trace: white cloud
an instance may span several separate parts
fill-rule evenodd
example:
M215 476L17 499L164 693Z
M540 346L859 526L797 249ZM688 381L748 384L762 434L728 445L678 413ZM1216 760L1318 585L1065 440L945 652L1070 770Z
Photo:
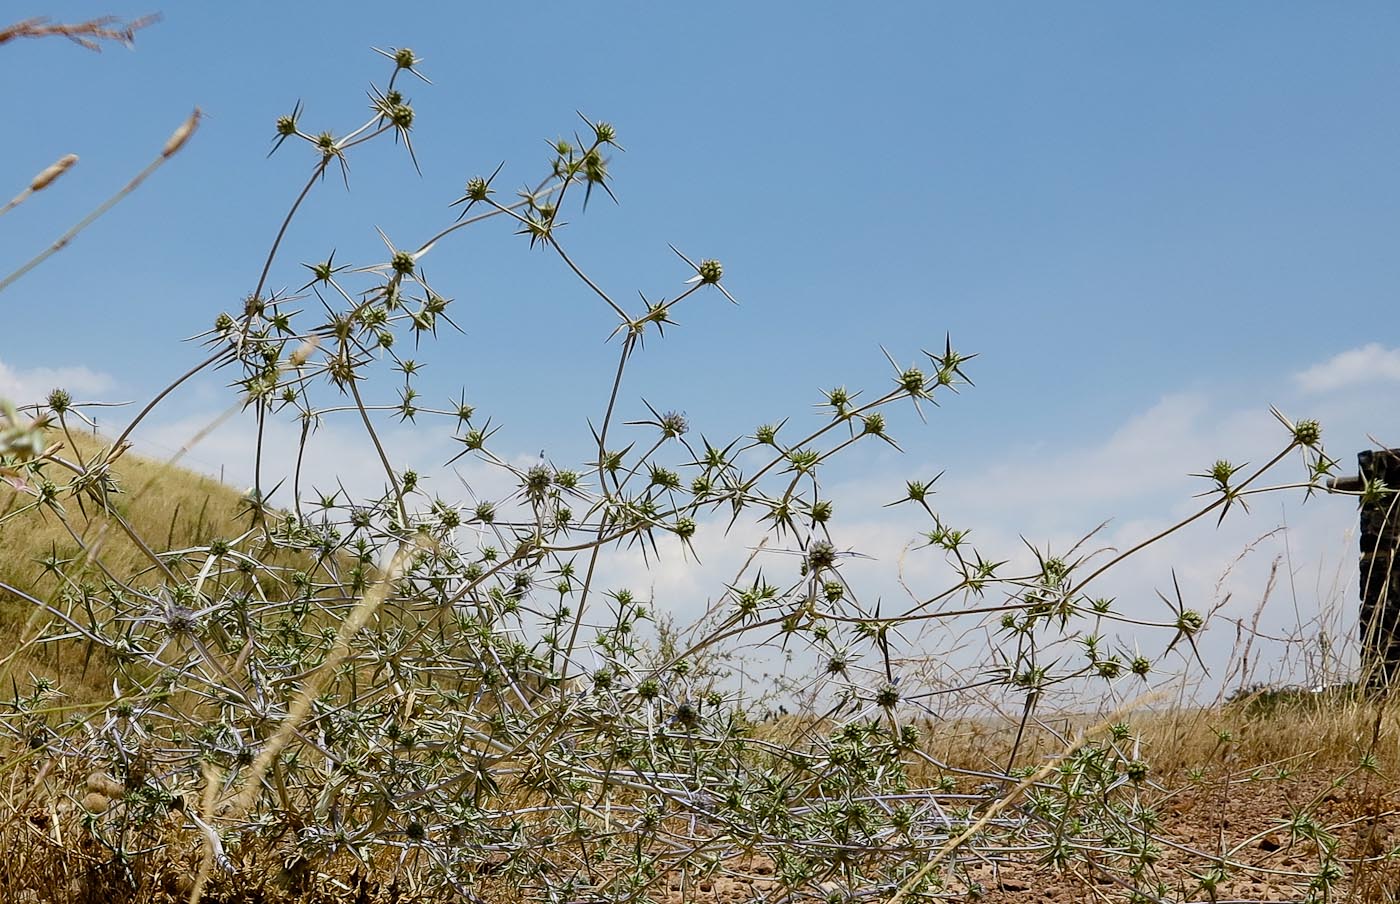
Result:
M1322 639L1331 645L1328 677L1336 677L1356 656L1356 510L1349 500L1289 491L1252 498L1249 513L1235 509L1218 528L1213 513L1139 552L1093 581L1089 594L1115 598L1117 612L1142 621L1170 623L1175 617L1157 594L1175 598L1174 574L1186 606L1215 616L1198 645L1211 675L1198 691L1209 698L1225 679L1232 688L1240 679L1230 670L1240 661L1257 609L1259 634L1249 651L1255 680L1290 681L1316 678L1323 667ZM1218 457L1261 464L1286 444L1289 437L1264 407L1231 405L1227 386L1213 396L1197 393L1170 395L1105 436L1008 453L972 471L949 470L931 504L951 527L971 529L971 543L990 559L1009 559L1008 572L1021 574L1034 560L1022 539L1060 556L1105 519L1114 518L1086 545L1087 550L1103 549L1095 563L1153 536L1211 500L1191 498L1209 483L1186 475L1206 469ZM858 547L889 564L898 559L900 540L887 535L892 517L875 506L898 495L902 477L881 473L833 488L838 510L858 517L844 522L845 537L855 528ZM1337 399L1314 401L1313 410L1330 435L1356 439L1400 413L1396 402L1359 408ZM1156 655L1171 640L1174 630L1106 621L1102 631L1126 647ZM905 576L917 592L938 590L932 550L907 555ZM985 635L948 661L967 669L986 669L989 646ZM967 618L946 624L938 649L951 649L953 639L973 636ZM1286 460L1277 467L1272 483L1288 483L1302 476L1298 460ZM901 602L908 599L889 576L872 575L872 587ZM938 463L910 464L909 474L939 471ZM909 562L925 562L923 574L910 575ZM1277 403L1290 408L1295 400L1279 397ZM907 521L906 539L919 527Z
M1294 380L1302 390L1312 393L1320 393L1375 382L1389 382L1400 381L1400 348L1386 348L1378 343L1372 343L1337 354L1326 361L1312 366L1294 375Z
M1266 407L1228 409L1203 391L1167 394L1141 413L1131 416L1106 436L1085 436L1071 443L1058 436L1030 447L1008 442L1000 455L983 457L984 464L972 470L949 469L936 486L936 506L955 526L977 529L979 533L1000 523L1010 529L1009 537L1070 530L1077 538L1106 519L1182 515L1195 505L1194 494L1207 490L1211 482L1190 475L1206 471L1220 457L1240 463L1263 461L1288 443L1288 434ZM862 479L840 489L870 508L903 494L903 477L893 474ZM944 464L934 461L908 465L909 475L943 472Z
M57 367L17 368L0 361L0 398L6 398L18 405L27 405L43 401L53 388L63 388L79 400L88 401L95 395L109 391L116 382L109 374L93 371L85 367Z
M181 462L187 467L222 476L227 483L241 487L251 486L256 466L257 427L250 412L241 410L201 437L220 416L214 412L205 412L158 423L135 432L136 449L154 457L168 458L181 448L194 443ZM304 500L317 491L331 492L342 486L354 499L377 496L386 486L386 472L375 448L355 416L326 417L319 428L309 433L301 465L301 495ZM451 501L469 495L455 473L441 466L460 449L441 429L394 423L376 425L377 434L396 473L411 468L424 477L423 489ZM270 487L285 479L284 488L273 501L284 504L289 500L301 438L300 424L275 414L265 422L262 464L264 485ZM515 489L501 472L464 457L455 467L478 497L495 500Z

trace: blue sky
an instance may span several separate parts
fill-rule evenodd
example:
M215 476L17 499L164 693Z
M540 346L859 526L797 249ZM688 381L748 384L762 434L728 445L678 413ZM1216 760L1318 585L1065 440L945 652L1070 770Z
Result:
M1400 9L1393 4L848 4L816 3L602 4L585 16L560 4L170 4L131 49L94 54L50 40L0 48L0 79L12 86L13 113L0 159L14 188L68 151L82 159L55 187L0 221L7 265L18 265L142 166L195 104L208 114L194 142L146 185L58 256L0 297L0 385L15 393L82 366L105 397L142 398L197 358L197 348L179 344L251 290L271 236L312 163L310 150L290 145L266 160L276 117L304 103L303 127L344 132L366 117L369 84L383 84L390 67L370 47L412 46L433 86L409 83L422 176L389 144L351 159L350 190L329 179L294 226L273 286L300 286L299 261L378 262L377 225L407 246L449 222L463 183L505 161L502 185L515 187L544 174L548 139L580 127L575 111L616 124L625 151L613 163L619 205L595 203L567 229L565 245L618 298L674 294L686 274L666 245L723 261L737 309L712 297L680 313L681 326L639 359L623 400L684 410L709 436L731 436L810 407L833 384L882 390L889 373L880 345L904 362L944 341L981 355L969 372L979 384L920 424L908 413L895 424L907 456L862 451L834 472L837 480L899 488L906 477L946 468L966 515L990 518L989 534L1076 532L1113 515L1129 526L1169 514L1194 488L1185 473L1271 446L1266 406L1324 419L1333 452L1350 462L1370 431L1400 446L1397 222L1400 218ZM502 441L515 450L580 450L615 362L607 311L559 265L495 223L433 253L429 273L467 331L425 352L424 394L445 399L457 389L507 423ZM171 400L165 430L222 405L212 381ZM153 9L55 1L36 11L60 20ZM1009 499L979 507L979 491L998 475L1026 480ZM1048 483L1101 480L1082 502L1039 493ZM209 468L237 455L213 444L194 456ZM1334 500L1325 530L1350 523L1349 505Z

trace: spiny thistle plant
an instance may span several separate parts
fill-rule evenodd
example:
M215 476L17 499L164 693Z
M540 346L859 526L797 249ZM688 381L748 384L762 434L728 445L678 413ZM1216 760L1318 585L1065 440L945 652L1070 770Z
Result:
M611 191L620 135L611 123L584 118L573 136L554 142L540 178L515 196L501 190L501 169L465 181L455 220L403 246L384 236L384 259L356 267L333 256L300 267L283 262L288 223L369 142L397 141L411 157L419 124L407 88L422 62L407 48L381 51L391 69L364 122L344 131L308 126L299 104L275 122L274 151L309 156L310 169L244 299L198 336L208 353L92 454L56 450L84 409L60 389L41 404L0 413L0 470L25 499L0 524L47 518L68 528L72 555L55 554L38 589L0 584L31 616L24 645L82 644L111 663L111 699L80 707L65 703L61 684L10 677L13 694L0 711L1 775L18 788L65 781L76 858L111 888L148 891L172 871L195 876L178 890L193 901L261 870L295 891L332 877L379 875L426 900L506 895L546 902L655 900L668 884L688 894L723 875L751 879L755 901L944 900L978 890L971 867L1016 855L1102 880L1104 893L1135 902L1163 899L1153 772L1129 723L1115 719L1070 738L1053 758L973 771L938 760L926 744L942 699L961 688L927 680L904 636L968 618L992 628L983 668L961 684L1017 701L1024 729L1049 693L1101 686L1125 710L1158 671L1164 651L1192 646L1206 619L1177 596L1162 619L1133 618L1093 591L1108 568L1191 522L1245 507L1281 462L1301 455L1306 474L1286 486L1314 491L1331 469L1316 422L1285 420L1280 452L1260 467L1215 463L1198 513L1113 557L1037 552L1034 568L1018 574L934 510L931 482L910 480L900 501L929 519L917 545L946 560L952 578L898 611L878 608L848 576L836 509L820 481L827 462L858 443L892 443L887 409L936 402L967 385L971 358L946 339L868 394L837 387L822 393L823 424L797 437L776 423L718 444L700 438L686 417L665 409L622 423L629 363L698 297L732 297L721 261L677 251L673 292L630 304L592 278L568 249L564 215ZM614 328L616 371L579 462L520 464L495 447L500 414L479 401L434 405L416 390L417 352L460 321L447 288L429 283L424 259L468 228L509 228L576 276ZM235 533L172 549L134 532L120 503L154 488L120 484L118 459L169 392L198 374L231 373L237 403L258 430L256 474ZM776 551L720 589L702 631L658 636L646 627L675 602L599 582L610 558L638 547L654 555L740 521L762 528ZM461 452L503 475L514 491L468 504L436 495L390 456L381 434L390 419L449 432ZM783 642L817 663L800 685L816 702L791 738L779 739L725 672L724 650ZM308 492L301 457L318 424L348 415L383 472L382 493ZM104 534L78 528L77 506L138 543L149 566L129 575L104 567ZM277 418L299 424L303 443L294 463L264 458L265 426ZM1326 845L1313 890L1336 882ZM399 375L386 389L374 375L387 367ZM284 271L297 290L271 289Z

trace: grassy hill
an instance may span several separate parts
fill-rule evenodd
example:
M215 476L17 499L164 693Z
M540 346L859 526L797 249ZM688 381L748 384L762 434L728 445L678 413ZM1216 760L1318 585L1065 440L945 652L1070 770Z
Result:
M54 601L88 581L98 583L111 577L134 586L152 585L153 562L131 537L137 535L155 552L207 544L212 538L236 535L240 530L241 494L206 476L126 452L112 466L115 492L108 492L110 514L89 499L61 491L58 498L61 514L33 504L35 498L0 480L0 582L41 600ZM0 682L23 686L30 676L59 680L64 691L74 700L111 691L106 657L81 639L31 644L50 616L27 601L0 588ZM106 448L102 438L52 431L49 438L62 444L57 456L71 462L90 462ZM44 473L61 488L73 477L51 464ZM52 566L65 561L63 577Z

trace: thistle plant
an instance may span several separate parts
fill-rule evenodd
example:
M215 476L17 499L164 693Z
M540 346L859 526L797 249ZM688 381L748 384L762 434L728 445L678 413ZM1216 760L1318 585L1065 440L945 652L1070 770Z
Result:
M972 356L946 338L868 390L825 389L820 425L802 432L780 420L718 444L665 406L630 421L629 364L702 297L734 301L721 260L675 250L675 282L633 303L591 277L568 247L571 222L612 189L620 130L583 115L569 137L552 142L538 179L511 196L500 168L465 178L454 219L413 238L383 235L383 259L360 264L336 258L331 240L305 264L289 261L288 224L371 142L395 141L412 159L419 122L407 90L428 84L411 49L387 48L388 81L370 90L368 118L348 130L311 127L300 103L274 122L273 155L300 154L309 170L239 304L206 320L203 359L149 401L111 442L84 456L68 432L85 407L61 391L29 409L0 412L0 468L24 498L0 523L53 518L70 532L72 556L53 550L40 590L0 585L31 612L30 644L85 644L111 666L111 699L65 707L59 686L14 678L12 699L0 713L1 771L23 784L53 772L84 782L79 821L90 863L109 865L134 889L154 883L153 856L200 864L191 899L271 860L291 888L316 876L386 875L445 901L503 892L536 901L652 900L665 882L687 889L767 863L759 900L948 899L977 887L971 867L1020 854L1056 870L1098 877L1125 900L1159 900L1161 848L1152 765L1125 721L1065 739L1059 756L1027 764L1019 736L1006 762L974 771L939 760L925 742L944 695L975 688L1016 705L1024 733L1051 695L1092 689L1125 709L1157 677L1167 651L1193 645L1207 620L1177 594L1159 621L1123 613L1114 600L1090 595L1107 569L1168 534L1278 488L1316 490L1329 467L1315 422L1283 423L1282 452L1258 468L1216 462L1199 512L1122 554L1031 548L1034 566L1020 573L934 509L934 479L908 481L899 501L928 520L915 551L944 561L950 578L894 611L849 577L838 505L822 489L825 465L857 444L890 444L897 408L924 409L969 386ZM611 332L616 375L593 412L583 461L523 463L496 444L506 413L462 391L440 405L418 389L419 356L471 319L427 273L431 254L469 228L507 228L576 277ZM138 535L123 516L123 499L155 490L117 479L128 443L181 383L215 371L229 376L236 398L230 410L258 434L253 478L235 531L184 546ZM739 523L761 527L768 538L691 631L673 629L666 600L601 581L614 557L639 548L648 559ZM450 435L463 455L496 472L510 491L469 501L442 496L389 454L382 432L394 420ZM811 666L785 686L805 706L793 737L777 736L726 667L736 649L797 649ZM311 489L331 482L301 468L316 428L334 418L356 424L383 488L363 498ZM930 679L905 638L971 620L989 629L984 665L952 688ZM147 566L128 574L104 566L104 534L79 529L74 509L93 511L145 553ZM269 461L263 439L274 419L299 425L302 442L293 462ZM1307 475L1277 488L1264 478L1301 451Z

